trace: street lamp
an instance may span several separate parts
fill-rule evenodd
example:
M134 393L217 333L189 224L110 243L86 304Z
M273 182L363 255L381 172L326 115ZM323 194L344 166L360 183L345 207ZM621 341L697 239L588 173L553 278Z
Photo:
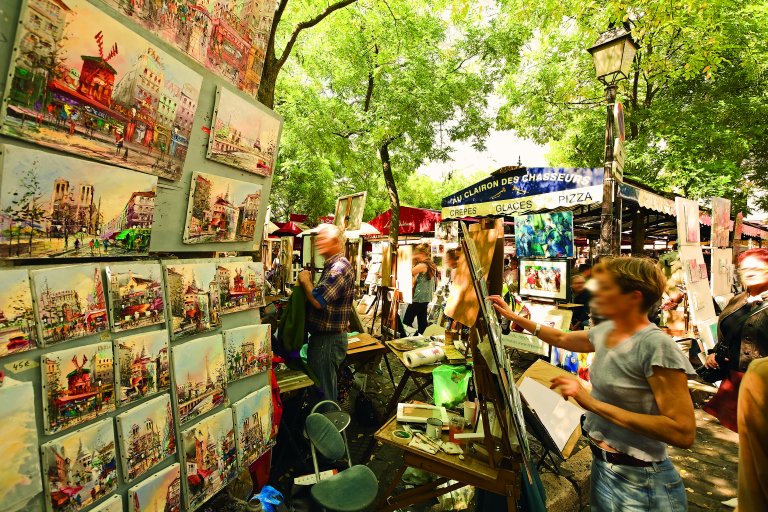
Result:
M593 58L597 78L605 87L607 108L605 139L605 151L603 197L601 216L600 255L620 255L622 223L622 208L621 199L617 191L617 183L613 176L614 144L613 121L613 110L617 94L617 82L628 78L638 46L633 40L628 26L622 25L608 30L600 35L594 45L588 49Z

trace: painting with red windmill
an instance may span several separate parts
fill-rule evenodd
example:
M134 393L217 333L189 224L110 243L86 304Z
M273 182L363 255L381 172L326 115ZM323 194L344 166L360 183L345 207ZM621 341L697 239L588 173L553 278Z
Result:
M41 363L45 432L50 435L89 421L115 409L116 403L114 390L115 382L113 347L111 343L95 343L79 347L43 354Z
M175 180L179 179L197 106L202 77L85 0L27 0L23 8L15 45L17 49L5 95L7 99L1 133L67 152Z
M265 283L263 263L250 260L224 259L218 261L216 270L219 282L221 313L225 314L263 307L265 303Z

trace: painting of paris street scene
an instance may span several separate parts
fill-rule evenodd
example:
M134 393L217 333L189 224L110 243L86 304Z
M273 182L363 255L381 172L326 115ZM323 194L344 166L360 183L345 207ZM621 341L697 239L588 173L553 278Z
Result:
M237 444L238 456L241 466L247 467L269 449L272 444L272 429L273 425L272 412L272 395L270 386L265 386L233 404L235 419L235 427L237 435Z
M111 419L105 419L95 424L49 442L42 445L44 479L47 501L47 510L55 512L75 512L86 508L117 488L116 458L114 432Z
M190 341L173 347L173 372L179 423L182 424L223 404L225 400L226 377L225 360L222 335L216 335Z
M121 331L143 327L150 325L164 323L165 319L162 280L162 268L159 263L130 263L110 265L106 267L107 283L113 330Z
M168 330L160 330L120 338L115 340L117 362L117 372L120 390L120 400L122 405L166 389L170 389L170 375L168 345Z
M42 381L45 418L45 432L51 434L67 429L95 418L115 409L114 384L115 379L113 350L111 343L96 343L75 348L48 353L42 357Z
M104 501L99 505L95 507L90 509L89 512L123 512L123 505L122 496L116 494L111 496Z
M94 334L108 329L108 325L104 291L100 267L94 264L84 264L36 270L30 272L37 304L37 321L41 329L43 344L49 345Z
M261 325L251 325L223 331L226 355L228 381L231 381L266 371L271 367L271 327L268 323Z
M3 145L2 181L0 188L0 258L79 257L116 257L146 253L150 242L157 181L156 177L70 157L8 145Z
M181 512L181 487L180 466L177 462L160 471L129 490L129 511L134 512Z
M173 340L177 340L185 336L203 332L213 329L220 325L220 298L215 264L212 260L205 263L168 263L165 269L165 276L171 319Z
M122 462L123 475L127 482L143 474L164 459L176 453L176 439L171 410L171 402L168 394L163 394L116 416Z
M215 242L244 242L253 241L255 236L260 203L261 185L202 173L195 172L192 176L183 242L189 244Z
M5 96L8 101L1 133L59 150L176 180L180 177L203 78L85 0L28 0L23 12L15 46L17 50Z
M250 261L232 261L220 260L217 265L217 272L219 283L221 310L222 314L232 313L261 307L265 305L265 283L263 263Z
M237 456L233 418L231 410L226 409L204 419L181 433L183 446L186 471L188 509L193 510L210 498L221 489L237 475Z
M214 120L209 139L207 158L249 172L265 176L272 176L278 145L281 126L281 119L275 114L261 106L257 106L255 101L247 101L225 88L218 87Z
M27 269L0 270L0 357L28 350L36 347L36 340L37 336L34 317L30 281Z

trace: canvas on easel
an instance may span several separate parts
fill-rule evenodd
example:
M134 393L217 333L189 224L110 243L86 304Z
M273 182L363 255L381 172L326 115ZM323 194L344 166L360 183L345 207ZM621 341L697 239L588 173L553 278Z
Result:
M729 235L731 223L730 219L731 201L720 197L716 197L712 199L712 216L711 221L712 225L711 244L712 248L722 248L730 246Z
M358 193L340 197L337 199L334 217L334 224L344 231L357 231L361 229L362 222L367 194L367 192L360 192Z
M733 264L733 248L713 248L711 256L711 287L712 295L716 297L730 294L732 290L732 286L735 273L735 267Z
M696 201L679 197L675 197L678 242L678 246L691 245L699 246L700 241L699 205Z

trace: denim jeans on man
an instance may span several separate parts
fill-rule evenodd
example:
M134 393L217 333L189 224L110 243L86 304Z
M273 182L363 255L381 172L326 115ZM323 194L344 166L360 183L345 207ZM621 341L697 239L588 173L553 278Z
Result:
M648 467L637 467L612 464L596 458L592 461L590 506L591 512L687 512L687 498L684 484L679 474L669 459L656 463Z
M323 393L325 399L338 401L337 377L338 369L346 357L348 341L348 336L344 333L339 334L312 334L309 339L307 355L307 363L318 379L320 388Z

